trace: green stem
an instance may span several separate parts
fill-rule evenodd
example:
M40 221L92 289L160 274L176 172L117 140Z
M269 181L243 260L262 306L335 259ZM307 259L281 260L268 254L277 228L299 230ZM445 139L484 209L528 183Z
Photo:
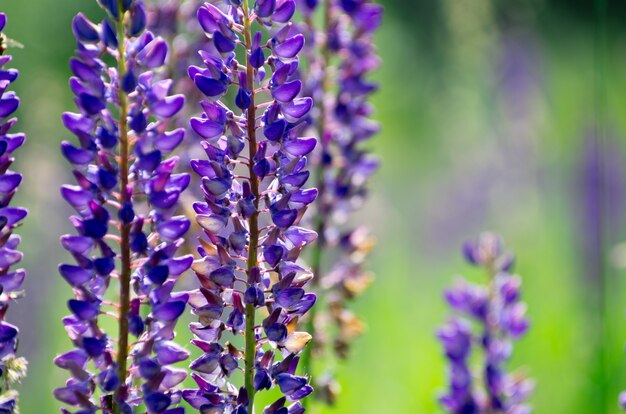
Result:
M254 198L254 212L248 220L250 237L247 265L248 279L250 279L253 269L257 266L258 244L259 236L258 211L260 195L259 190L259 179L253 168L253 161L257 152L256 131L256 112L254 86L254 69L250 62L250 51L252 44L251 27L248 0L243 2L244 22L244 33L246 53L247 87L251 94L251 103L247 111L247 130L249 149L249 170L251 191ZM254 382L254 377L256 353L255 322L256 311L254 304L247 304L245 308L246 323L245 332L245 362L244 383L249 399L248 414L254 414L254 399L255 395Z
M114 409L116 413L121 412L117 403L127 377L128 337L129 332L128 315L130 308L130 280L131 270L130 247L130 224L121 223L120 235L121 239L120 301L119 332L118 342L119 341L117 360L119 377L121 384L115 393ZM124 23L123 0L118 0L119 14L119 19L117 23L118 45L118 98L120 107L119 114L120 156L120 201L122 205L130 201L127 193L129 169L129 149L127 120L128 112L127 97L121 86L121 82L126 73L125 44L124 45L125 34Z
M326 248L325 229L327 207L325 203L325 166L322 159L318 163L315 173L315 184L318 191L318 196L316 201L317 209L315 229L318 235L318 239L313 247L311 261L312 270L314 277L311 283L313 288L317 291L322 270L323 256ZM325 136L327 132L327 106L324 98L330 90L330 78L328 73L330 57L330 49L325 38L321 48L320 62L322 74L321 84L322 88L322 101L317 103L319 108L319 118L317 128L318 137L322 150L322 158L327 149L327 141ZM313 352L316 346L315 320L318 304L310 310L306 331L312 335L312 340L304 350L301 357L304 374L313 376ZM328 34L331 21L331 5L330 0L324 0L323 5L324 12L323 25L324 33ZM312 18L308 18L307 23L311 30L315 32L315 24ZM309 405L310 397L304 399L303 405L306 410Z

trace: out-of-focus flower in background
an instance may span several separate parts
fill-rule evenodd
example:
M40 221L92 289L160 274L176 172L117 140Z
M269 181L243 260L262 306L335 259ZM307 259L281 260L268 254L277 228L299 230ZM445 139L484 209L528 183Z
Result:
M455 315L438 331L437 335L442 344L449 363L448 373L449 389L438 399L447 412L455 414L476 413L530 413L530 408L526 403L534 383L518 371L509 372L507 365L511 358L513 350L513 341L524 335L529 325L526 315L526 304L521 301L521 280L519 276L511 274L514 258L510 253L505 252L501 238L491 233L482 233L476 241L466 243L464 247L465 258L470 264L480 267L485 272L486 283L474 284L461 278L445 294L445 298ZM472 366L472 355L479 352L477 367Z

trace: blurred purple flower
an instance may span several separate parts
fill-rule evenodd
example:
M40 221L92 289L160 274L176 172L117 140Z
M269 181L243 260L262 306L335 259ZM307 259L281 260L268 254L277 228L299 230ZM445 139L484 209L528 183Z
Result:
M613 278L610 257L616 258L614 247L620 239L622 226L624 222L622 213L625 202L624 192L625 166L621 153L620 142L614 135L607 133L598 125L586 132L582 145L582 151L576 164L575 180L572 184L575 228L580 236L575 238L579 252L577 256L580 271L585 287L585 297L590 309L598 321L592 325L594 333L592 342L596 363L589 366L591 376L599 381L605 381L607 377L604 361L607 336L607 326L605 322L606 303L610 303L610 289L607 289ZM607 401L615 397L603 396ZM602 385L601 390L606 391L607 387Z
M622 212L626 202L626 198L623 190L626 177L626 166L621 156L621 149L618 141L614 136L610 135L600 138L594 130L585 134L583 145L583 152L577 166L576 180L574 184L574 194L577 200L573 203L577 208L580 235L580 247L586 276L591 285L599 289L603 277L602 273L608 254L608 249L619 240L619 230L623 221Z
M492 75L495 104L494 111L495 120L489 120L484 136L474 137L482 142L460 152L457 145L452 145L447 162L450 167L436 177L430 177L422 183L424 188L420 197L425 212L418 217L415 227L422 236L419 240L420 248L430 257L444 258L449 251L448 246L459 241L465 234L478 231L505 211L509 214L527 213L529 209L520 199L533 198L539 192L551 191L553 183L543 175L546 168L537 149L540 137L544 102L542 68L542 52L540 45L530 29L523 24L505 24L500 36L495 67Z
M70 61L72 76L70 83L79 112L63 114L64 125L78 138L78 146L64 141L61 146L63 154L73 166L76 185L63 185L61 195L77 212L70 219L78 234L61 237L62 246L74 257L75 264L61 264L58 270L73 289L74 298L67 303L72 314L62 320L75 348L55 359L55 364L72 374L66 385L53 391L57 399L84 412L93 412L98 409L108 412L131 413L138 404L144 404L149 413L178 413L181 409L167 409L180 400L180 392L174 388L186 378L186 371L169 366L187 358L188 352L173 342L175 323L185 308L189 295L172 292L178 276L192 265L192 256L177 257L176 252L189 225L189 219L174 215L181 194L189 184L190 175L174 173L178 159L165 157L180 144L185 134L184 129L168 130L167 123L184 105L183 95L168 95L173 81L161 78L153 71L165 65L168 49L164 40L144 30L147 16L140 0L99 0L108 15L100 24L94 24L81 13L73 19L73 29L77 42L77 56ZM119 324L119 336L106 334L100 323L100 316L113 316ZM120 285L120 300L114 304L104 299L109 286L116 278ZM139 339L129 345L129 333ZM131 368L127 367L128 357L132 357ZM96 385L101 391L99 400L96 394ZM108 66L112 59L118 67ZM92 362L95 372L89 370Z
M519 374L506 372L506 365L513 351L513 341L524 335L529 325L525 315L527 306L520 300L521 278L510 273L513 265L513 255L505 253L501 239L495 235L485 232L475 241L466 243L463 250L466 260L473 265L483 268L488 273L489 281L488 286L474 285L462 279L451 289L445 293L445 298L455 314L437 333L449 363L449 389L439 400L441 405L448 413L461 414L530 413L530 408L524 402L532 390L533 383ZM481 375L482 391L473 375L470 356L475 348L482 351ZM477 327L478 332L473 332L473 326Z
M351 342L362 333L362 323L348 307L348 302L367 288L373 277L365 268L365 261L374 243L365 226L354 227L347 219L361 207L367 195L369 179L378 168L379 161L366 147L372 137L379 132L379 125L372 120L373 108L369 100L379 86L369 78L371 73L377 69L380 63L374 43L374 35L381 22L383 11L382 7L369 0L342 1L338 0L310 1L300 0L299 8L304 17L303 30L308 41L303 55L309 65L301 75L306 93L314 97L316 105L309 118L310 129L321 138L321 144L313 159L311 169L320 192L314 213L311 218L319 235L311 260L315 275L321 275L316 287L325 305L318 314L310 318L309 329L320 328L314 332L314 343L305 352L303 367L307 374L312 371L312 354L325 346L327 335L333 337L334 349L340 358L346 358ZM331 403L335 400L333 379L324 382L317 396ZM333 321L337 329L324 325L326 320Z
M517 123L533 117L534 99L541 81L540 70L541 61L539 57L537 41L526 27L514 27L506 28L501 36L500 54L496 72L499 82L497 86L500 90L509 123Z

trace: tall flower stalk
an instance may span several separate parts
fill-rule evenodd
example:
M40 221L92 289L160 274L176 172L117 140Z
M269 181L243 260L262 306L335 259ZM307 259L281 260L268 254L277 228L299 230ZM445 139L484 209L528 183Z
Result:
M518 372L506 372L506 365L512 354L514 341L525 334L529 325L525 315L527 305L520 301L521 278L510 273L514 262L512 255L504 252L502 241L498 236L485 232L475 241L464 244L464 255L468 262L483 269L487 277L487 284L472 284L461 278L454 287L445 293L445 298L455 314L437 333L449 362L449 389L439 400L441 405L447 412L455 414L515 414L530 413L531 409L525 402L533 387L533 382ZM475 375L472 365L472 353L479 349L481 353L480 372Z
M27 210L19 207L12 207L10 203L22 181L22 175L9 169L15 160L13 153L23 145L26 138L24 134L12 132L12 128L18 120L13 117L21 102L14 92L7 90L19 75L17 70L4 67L13 59L10 55L5 54L9 41L3 32L7 22L7 16L0 12L0 412L13 413L18 411L17 401L18 395L14 388L26 375L27 360L16 355L18 344L19 328L5 321L10 304L23 296L21 288L26 276L26 270L14 268L23 259L23 254L17 249L21 240L19 236L13 233L27 215Z
M196 220L203 232L198 250L201 256L192 266L202 287L190 295L190 304L199 321L190 325L196 337L192 342L204 353L190 365L198 388L185 390L184 399L201 412L255 413L255 397L258 392L278 387L283 396L264 409L264 413L302 413L304 409L298 401L311 393L307 378L295 375L299 359L298 355L312 337L307 333L296 331L298 321L315 304L316 296L306 292L305 287L314 276L298 259L302 249L317 238L316 232L297 226L307 207L316 199L317 190L304 188L310 173L306 170L307 156L316 146L316 138L301 137L312 105L311 97L301 97L302 83L298 78L299 54L304 45L304 38L291 22L296 6L294 0L258 0L252 8L246 0L208 2L198 10L198 19L210 42L200 53L204 67L189 67L189 76L205 97L202 117L191 119L190 126L201 138L206 158L191 161L191 167L201 178L204 201L194 205ZM239 382L232 374L243 370L243 381ZM226 342L224 336L227 332L235 336L234 342Z
M178 157L165 158L183 141L184 129L169 131L166 123L185 105L183 95L168 95L173 81L161 79L158 72L165 64L168 51L166 42L145 30L146 16L141 0L99 0L107 16L100 24L94 24L80 13L73 19L73 31L79 47L69 65L73 74L70 83L79 112L63 114L64 125L78 138L78 147L66 141L61 144L62 153L72 165L77 185L63 185L61 194L77 213L70 219L78 234L62 236L61 243L74 259L76 264L61 264L58 270L73 289L74 298L67 303L72 314L62 320L75 349L55 358L56 365L72 373L65 386L54 390L57 399L84 412L100 411L131 414L143 403L148 413L183 413L183 408L169 408L180 402L180 392L174 388L186 378L186 371L170 366L187 358L189 353L173 341L177 319L184 311L189 295L172 291L178 276L192 265L192 256L177 257L176 253L189 226L189 219L175 215L181 193L189 184L190 175L174 173ZM117 336L105 332L101 318L112 318L118 326ZM111 284L118 285L117 295L109 290Z
M378 160L367 150L367 144L379 131L379 125L371 119L373 109L369 100L378 86L368 78L380 65L374 42L374 35L381 22L383 9L370 0L300 0L300 9L304 18L304 28L309 45L304 54L309 66L302 73L306 91L314 97L317 106L310 116L310 128L322 141L311 168L320 192L312 219L320 237L312 248L311 264L315 274L320 276L315 283L315 288L324 302L319 312L310 318L308 328L313 334L314 342L305 352L303 364L304 372L311 374L315 372L313 365L313 353L323 354L325 346L330 340L338 358L346 358L351 342L362 332L362 322L349 308L349 302L365 290L372 280L372 275L363 265L374 243L365 226L355 226L349 222L350 216L361 207L367 194L368 180L378 167ZM326 376L317 395L331 404L335 399L336 387L331 376Z

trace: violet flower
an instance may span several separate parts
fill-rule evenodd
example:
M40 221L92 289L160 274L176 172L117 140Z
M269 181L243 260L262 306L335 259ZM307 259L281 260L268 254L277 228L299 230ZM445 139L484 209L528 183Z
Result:
M171 46L172 51L167 68L168 76L174 81L173 90L186 96L186 108L182 109L172 121L178 127L189 129L188 121L191 115L198 112L197 103L202 98L202 94L195 86L193 82L187 75L187 70L190 65L198 65L202 63L197 51L204 48L208 41L196 17L197 9L206 2L202 0L153 0L146 3L147 26L150 31L164 38ZM182 149L187 150L197 146L193 140L187 140Z
M14 268L22 260L23 254L17 250L21 240L18 235L13 234L14 229L19 226L28 213L26 209L18 207L11 207L10 203L22 180L22 175L8 169L14 161L13 153L24 144L26 137L21 133L12 133L11 129L17 121L13 116L21 101L14 92L8 90L9 86L17 79L19 74L17 70L4 68L13 58L9 55L4 54L9 41L3 32L7 22L7 16L0 12L0 378L0 412L7 413L17 412L17 402L18 394L12 387L21 382L26 375L27 362L23 357L16 357L19 329L5 320L8 309L11 303L23 296L21 288L26 276L26 270Z
M99 0L108 15L100 24L95 24L79 13L73 20L73 31L78 43L77 56L69 62L73 74L70 83L79 112L63 114L64 125L77 137L78 147L66 141L61 144L62 153L72 164L76 185L64 185L60 193L77 213L70 219L78 234L62 236L61 244L73 257L76 263L59 265L60 273L73 289L74 298L67 303L72 314L62 320L75 349L55 358L56 365L69 371L71 375L65 386L54 390L56 398L84 413L103 412L132 413L139 404L144 404L148 413L183 413L183 408L168 408L180 401L180 393L174 387L185 379L187 372L170 366L187 358L188 352L173 342L176 321L185 308L189 295L172 292L177 277L192 265L192 256L177 257L176 252L189 225L187 218L174 215L182 191L189 185L189 174L174 174L177 158L165 158L184 139L184 129L168 131L167 123L184 105L183 95L168 95L172 81L159 79L158 71L165 63L168 49L165 41L144 30L147 17L141 0ZM104 332L100 317L114 317L120 328L117 335ZM119 300L109 302L107 294L110 284L119 285ZM129 335L139 338L131 345ZM116 67L109 67L108 61L115 61Z
M189 66L203 64L198 51L206 48L210 42L197 19L197 11L207 0L153 0L146 3L147 21L147 26L149 30L168 41L171 46L172 53L167 66L167 76L174 81L172 88L176 93L184 94L186 98L186 104L181 110L171 121L171 125L186 129L186 138L179 148L178 154L181 159L180 166L187 172L191 173L191 182L188 190L182 195L181 204L181 212L191 220L191 227L182 248L186 251L195 252L197 236L201 235L203 231L194 221L195 213L192 207L194 201L203 197L199 177L191 172L190 161L203 156L203 151L199 143L202 138L189 126L189 120L192 116L200 114L201 109L198 104L204 96L187 74Z
M521 278L510 273L513 266L513 256L504 252L501 238L485 232L475 242L465 243L464 254L468 262L485 270L488 278L488 285L473 284L462 279L451 289L445 293L445 297L455 314L437 333L449 362L449 390L438 400L447 412L455 414L517 414L530 413L531 409L525 402L533 387L533 382L520 373L510 373L505 369L513 350L513 341L524 335L529 325L526 315L526 304L520 301ZM474 376L471 353L481 350L480 374Z
M308 205L316 199L317 190L303 188L309 176L306 157L315 147L317 139L300 136L306 127L305 119L312 106L312 98L300 97L302 83L298 78L298 54L304 46L304 38L290 21L295 11L294 0L258 0L252 10L246 0L208 2L198 10L198 20L211 41L207 48L199 52L205 66L188 68L190 77L206 98L201 104L204 112L201 117L191 119L190 126L203 138L202 145L207 158L192 161L192 168L202 179L204 202L195 204L196 220L205 232L198 250L202 257L192 266L202 287L190 295L190 304L200 321L190 325L196 337L193 342L204 354L190 364L198 388L184 391L184 399L201 412L254 413L255 393L277 387L283 396L264 409L263 413L302 413L304 409L298 401L312 392L307 378L295 375L300 352L312 337L307 333L295 331L298 320L315 304L316 296L305 291L305 285L314 275L298 262L300 251L317 237L315 232L297 226ZM245 345L242 350L222 337L225 332L244 336ZM231 376L243 367L244 384L237 383ZM295 402L286 407L286 400Z
M313 372L311 352L320 352L332 340L337 357L346 359L351 342L362 333L362 322L349 308L349 302L365 290L371 282L373 276L365 267L365 260L375 244L366 227L354 225L348 222L349 217L362 206L366 198L369 178L377 170L379 162L366 148L369 141L379 132L379 125L371 119L373 108L369 101L378 86L368 78L380 63L374 42L374 35L381 22L383 8L370 0L301 0L299 5L304 17L304 28L309 46L304 54L309 66L302 74L306 91L314 97L316 107L309 120L312 132L321 137L321 144L311 167L320 193L312 219L320 237L313 248L312 263L314 273L321 276L315 287L324 303L318 316L310 319L309 327L312 331L315 343L307 349L303 362L305 373ZM330 373L315 395L331 403L335 400L335 384ZM333 321L337 328L325 326L327 320Z

